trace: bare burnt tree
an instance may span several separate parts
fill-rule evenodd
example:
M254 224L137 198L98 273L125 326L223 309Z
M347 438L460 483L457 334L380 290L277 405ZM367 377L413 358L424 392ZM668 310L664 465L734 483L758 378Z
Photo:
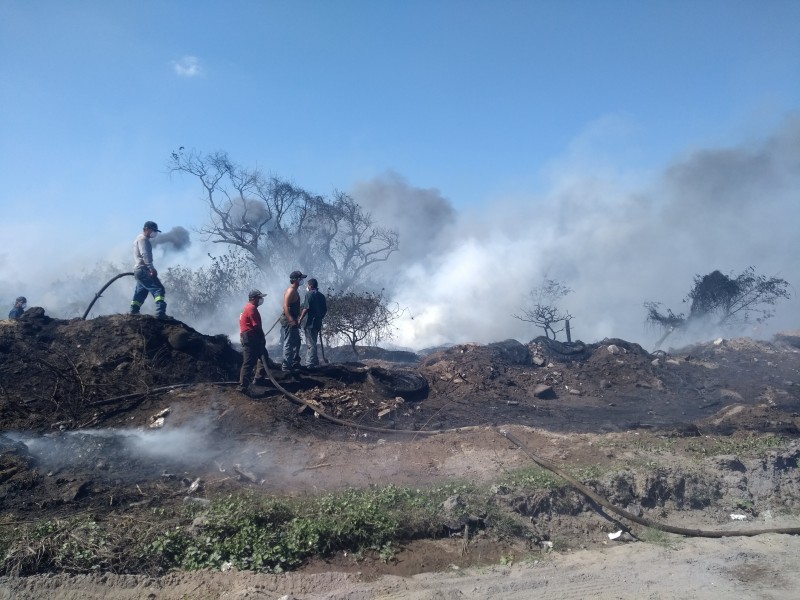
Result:
M399 247L399 239L396 231L376 226L370 214L363 211L362 207L346 194L336 191L334 200L328 209L334 214L320 224L318 241L321 251L319 255L325 258L333 275L331 281L334 289L347 290L361 281L366 270L376 263L386 261Z
M208 223L198 231L210 241L234 247L244 253L266 276L284 278L285 273L298 267L326 279L338 289L345 290L364 279L371 266L389 259L399 246L397 233L376 226L370 215L348 195L336 192L333 200L312 194L290 182L274 176L267 177L258 169L247 169L233 163L224 151L207 154L181 150L172 153L168 166L169 172L186 174L196 177L202 185L204 201L210 209Z
M512 315L517 319L534 324L543 329L547 338L555 340L559 332L563 331L568 320L572 318L568 311L563 311L556 305L562 298L573 291L557 280L545 278L541 285L530 291L529 296L529 304L521 309L522 315Z
M754 266L750 266L738 275L727 276L716 270L704 276L696 275L691 289L683 301L690 304L688 315L667 309L666 313L661 312L661 302L646 302L647 321L664 329L664 333L657 346L673 331L687 328L695 323L704 322L720 327L751 322L762 323L774 316L774 307L778 300L790 298L789 283L784 279L756 274Z
M356 357L358 357L357 344L363 341L374 345L385 339L391 339L393 332L393 323L403 312L398 305L390 306L381 293L365 292L334 292L329 289L327 299L328 310L324 323L323 334L328 341L338 339L344 341L350 345Z

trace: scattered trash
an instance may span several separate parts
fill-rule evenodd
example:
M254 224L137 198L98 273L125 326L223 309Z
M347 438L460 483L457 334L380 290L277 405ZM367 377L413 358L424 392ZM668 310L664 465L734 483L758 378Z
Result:
M541 546L543 552L549 552L553 550L553 542L551 541L542 541L538 544Z
M202 483L199 477L191 483L189 487L188 492L190 494L196 491L201 488Z
M160 428L164 426L165 422L165 417L171 413L171 409L168 407L153 415L150 417L150 421L149 428Z
M200 506L207 507L211 505L211 500L204 498L199 498L187 496L182 500L186 504L194 504Z
M611 533L608 534L608 539L613 540L617 539L622 535L623 531L619 529L619 531Z
M254 474L244 470L240 465L236 464L233 467L233 471L239 475L241 480L243 479L252 483L258 484L260 483L258 479Z
M723 344L724 340L723 338L718 338L713 341L713 345L718 346L722 344Z
M731 520L738 521L746 521L747 519L747 515L743 514L739 514L732 513L730 516Z

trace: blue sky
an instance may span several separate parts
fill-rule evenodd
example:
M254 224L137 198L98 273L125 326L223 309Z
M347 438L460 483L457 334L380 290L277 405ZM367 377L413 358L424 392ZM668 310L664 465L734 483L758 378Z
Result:
M127 260L128 246L145 219L156 219L163 228L199 226L206 215L194 182L165 175L165 162L179 145L205 152L225 149L236 162L285 177L316 193L358 189L386 177L408 193L433 193L459 213L463 233L484 224L476 243L522 235L491 224L499 209L511 221L529 212L542 240L557 240L560 230L543 227L537 216L565 206L564 192L581 181L582 198L602 197L604 216L642 194L654 205L672 202L662 193L671 168L709 152L765 148L796 118L800 107L800 2L790 0L744 1L410 1L404 2L336 1L44 1L0 0L0 201L7 242L0 251L0 300L12 299L19 287L36 288L53 272L64 274L106 258ZM715 268L743 270L745 258L723 267L712 251L707 262L685 260L674 289L685 291L693 275ZM421 267L429 286L447 262L450 274L460 269L445 259L409 268L409 286ZM531 282L554 265L536 259L528 274ZM779 260L763 260L765 266L788 276ZM386 208L373 198L364 200L379 216ZM789 194L776 215L793 200L782 179L780 194ZM566 278L576 274L568 265L557 274Z

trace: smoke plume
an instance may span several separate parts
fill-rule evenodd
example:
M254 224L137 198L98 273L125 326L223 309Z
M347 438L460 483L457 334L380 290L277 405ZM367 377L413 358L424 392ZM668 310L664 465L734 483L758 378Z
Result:
M422 206L417 220L413 214L396 218L401 227L424 221L424 228L411 233L411 251L403 244L399 269L392 272L392 298L408 310L409 317L401 321L396 343L413 348L470 341L483 343L508 338L528 340L543 332L514 318L531 290L547 278L559 280L574 291L563 299L563 308L573 314L572 336L588 342L618 336L650 346L661 332L646 329L643 301L659 301L679 312L695 276L718 269L724 273L738 273L752 265L759 274L782 277L795 286L800 280L800 238L796 231L800 215L800 117L792 116L772 136L737 147L700 150L680 158L644 183L628 184L619 174L574 168L568 163L552 167L548 191L535 197L495 199L488 211L454 216L446 211L425 210L435 198L428 190L415 190L398 178L385 178L357 185L358 199L368 207L391 201L393 205L378 210L388 214ZM749 326L736 333L756 337L771 335L777 329L798 326L791 318L799 313L797 295L777 305L777 316L764 327Z
M171 245L174 251L180 251L190 246L191 243L189 231L185 228L181 226L175 226L170 231L160 234L152 240L152 246L164 246Z

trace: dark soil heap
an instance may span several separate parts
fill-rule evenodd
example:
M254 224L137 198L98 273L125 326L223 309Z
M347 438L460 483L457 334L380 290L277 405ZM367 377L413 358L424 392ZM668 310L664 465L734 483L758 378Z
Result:
M204 336L180 321L161 321L149 316L112 315L89 320L75 319L67 321L47 317L41 308L31 308L17 321L0 321L0 418L5 429L45 430L61 424L69 428L91 426L96 409L115 397L144 393L154 387L175 384L228 381L237 378L241 358L224 335Z

